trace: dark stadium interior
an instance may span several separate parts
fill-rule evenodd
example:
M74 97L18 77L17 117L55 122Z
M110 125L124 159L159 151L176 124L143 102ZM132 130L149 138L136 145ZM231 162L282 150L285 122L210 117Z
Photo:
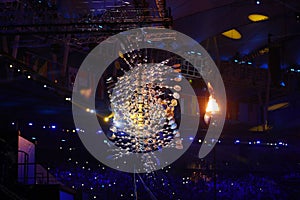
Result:
M0 0L0 187L1 199L21 200L42 199L56 200L121 199L265 199L299 199L300 190L300 4L297 0L93 0ZM219 138L211 139L214 146L207 156L199 158L200 147L207 145L207 133L213 123L213 113L208 123L205 118L213 90L204 79L205 75L197 71L201 68L172 53L157 49L129 50L126 55L119 52L119 57L106 67L102 66L104 73L94 88L95 75L93 71L79 74L78 70L89 53L98 45L111 36L129 30L142 27L163 28L180 32L188 36L202 46L212 58L219 71L224 83L226 94L226 109L216 96L221 112L225 117L225 123ZM133 89L118 83L127 71L134 70L127 64L144 62L159 63L167 59L171 69L181 74L180 79L185 78L196 94L195 98L187 96L176 97L169 87L147 82L142 91L150 91L145 98L155 93L147 102L159 105L167 117L172 114L170 122L162 126L165 131L149 136L146 146L152 149L143 151L126 142L140 137L133 132L122 131L115 123L122 114L114 113L117 108L126 110L125 104L116 105L111 99L118 87L121 91ZM114 144L135 153L163 152L165 145L180 151L183 147L188 149L176 161L156 170L145 173L128 173L109 166L91 154L81 136L86 131L74 122L74 106L96 117L103 129L95 134L104 135L107 139L98 143L108 148ZM179 140L176 127L184 124L183 115L199 119L195 135L187 131L181 131ZM81 87L80 94L86 98L95 97L95 109L73 101L75 87ZM142 104L137 100L142 92L137 89L129 99L137 108ZM129 117L140 127L139 114ZM159 43L161 37L174 37L160 34L151 43ZM191 50L186 54L192 57L198 53ZM149 105L144 103L143 118ZM153 73L145 68L143 74ZM112 160L117 154L106 158ZM158 165L165 161L157 159ZM114 125L119 131L113 131ZM152 77L143 76L148 80Z

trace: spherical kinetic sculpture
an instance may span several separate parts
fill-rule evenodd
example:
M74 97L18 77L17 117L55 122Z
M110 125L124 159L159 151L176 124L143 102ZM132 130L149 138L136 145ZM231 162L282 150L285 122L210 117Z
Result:
M166 65L170 60L166 60L160 63L155 63L145 64L139 63L132 67L127 71L123 70L123 76L117 77L117 81L114 83L111 77L107 79L107 83L113 84L109 92L110 101L111 105L111 109L114 114L112 122L108 132L108 136L110 140L127 152L140 153L152 152L167 147L175 147L180 148L181 143L180 134L177 128L179 121L176 117L176 113L180 112L178 101L180 97L181 86L178 84L182 78L175 66L170 66ZM126 60L123 55L120 57Z

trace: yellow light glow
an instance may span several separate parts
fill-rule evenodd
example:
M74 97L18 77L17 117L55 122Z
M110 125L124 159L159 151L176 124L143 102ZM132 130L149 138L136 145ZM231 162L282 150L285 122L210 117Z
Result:
M108 116L107 118L106 116L104 119L104 122L108 122L109 120Z
M109 116L106 117L111 118L115 115L114 114L113 111Z
M109 122L110 118L112 118L114 115L113 111L111 114L103 118L104 122Z
M261 125L250 128L249 131L256 132L261 132L272 129L272 127L267 125L266 123L265 125Z
M254 22L264 21L269 19L269 17L265 15L259 14L250 14L248 17L248 19Z
M119 57L124 58L124 56L122 52L120 50L119 52Z
M277 110L283 108L285 108L289 105L288 102L283 102L285 103L281 103L273 105L268 107L268 111L272 111Z
M242 35L235 29L231 29L231 30L226 31L222 33L222 35L232 39L241 39Z

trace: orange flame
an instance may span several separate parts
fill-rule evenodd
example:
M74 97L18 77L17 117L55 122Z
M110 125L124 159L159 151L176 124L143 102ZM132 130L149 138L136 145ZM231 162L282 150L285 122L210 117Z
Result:
M219 105L218 104L215 98L214 97L213 88L210 83L208 83L208 87L210 94L208 103L206 108L206 112L204 116L204 120L206 124L208 124L212 116L220 111Z
M215 98L211 95L210 94L209 99L206 109L206 113L208 113L215 114L215 113L220 111L219 105L218 104Z

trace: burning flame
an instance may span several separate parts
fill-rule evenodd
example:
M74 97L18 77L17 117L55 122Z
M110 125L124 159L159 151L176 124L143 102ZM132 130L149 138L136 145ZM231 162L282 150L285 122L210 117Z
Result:
M210 93L209 100L206 108L206 112L204 116L204 120L206 124L208 124L212 116L220 111L219 105L218 104L215 98L214 97L213 88L209 82L208 84L208 89Z
M206 109L206 113L208 113L215 114L215 113L220 111L218 104L215 98L211 95L210 94L209 99Z

